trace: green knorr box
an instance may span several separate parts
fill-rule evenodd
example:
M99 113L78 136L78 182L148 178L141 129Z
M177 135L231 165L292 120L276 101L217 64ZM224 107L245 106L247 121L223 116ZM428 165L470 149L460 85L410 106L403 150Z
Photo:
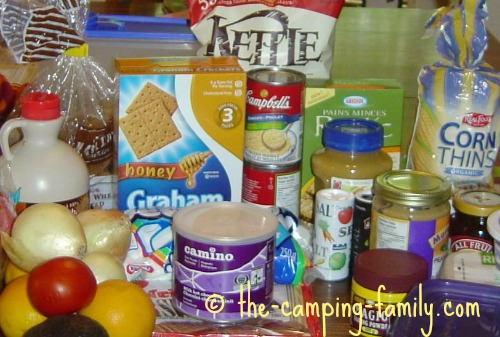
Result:
M404 91L402 87L396 80L390 79L338 79L328 82L308 82L305 91L305 111L302 160L300 217L304 220L310 222L312 215L313 197L314 193L313 186L313 177L310 164L310 158L314 151L323 147L322 142L322 135L323 125L330 120L342 118L361 118L376 121L384 126L384 150L388 152L393 159L395 169L400 168L400 158L401 136L403 121L403 113Z

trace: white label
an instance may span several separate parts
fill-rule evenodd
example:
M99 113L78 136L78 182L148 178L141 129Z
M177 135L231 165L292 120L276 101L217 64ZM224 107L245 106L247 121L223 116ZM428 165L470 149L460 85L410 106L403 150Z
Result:
M314 237L313 242L313 264L315 269L320 273L322 278L326 280L340 280L346 278L349 272L349 261L351 248L352 226L352 221L354 197L351 193L334 189L326 189L317 192L315 207Z
M377 237L376 248L391 248L403 250L408 250L409 226L409 221L403 221L379 215L378 218Z
M336 177L331 177L331 188L344 190L345 191L352 192L356 189L360 187L371 187L373 183L373 179L347 179Z
M117 207L116 190L116 176L110 176L95 176L90 178L90 187L89 192L90 208L101 209L114 209Z
M299 214L299 197L298 192L296 192L300 190L300 172L295 173L291 174L278 175L276 179L276 206L286 208L294 214Z

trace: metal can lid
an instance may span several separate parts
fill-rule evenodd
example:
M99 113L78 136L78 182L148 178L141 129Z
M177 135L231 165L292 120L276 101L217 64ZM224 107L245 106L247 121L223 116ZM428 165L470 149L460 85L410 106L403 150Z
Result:
M378 195L390 202L394 202L410 206L429 206L439 204L450 199L451 195L451 184L446 180L442 178L426 172L410 170L396 170L386 172L381 174L375 178L373 186L373 192L375 196Z
M258 68L251 70L247 73L247 77L252 80L258 82L273 85L275 86L305 83L306 76L301 72L291 69L287 69L276 67L269 67L267 68Z
M355 200L366 204L372 204L373 194L371 187L367 187L356 191L354 195L355 195Z
M201 242L207 243L226 244L234 244L238 245L259 242L274 237L276 234L278 226L278 220L276 216L270 209L250 204L225 201L218 202L210 202L192 205L180 209L173 214L173 227L175 232L187 238Z
M368 289L377 291L382 284L385 288L382 292L395 293L407 293L415 285L428 279L428 264L424 258L412 252L402 250L385 248L366 250L355 257L353 271L353 279L360 285Z
M481 189L479 190L466 190L455 192L453 199L453 205L455 209L463 213L475 216L486 217L496 210L500 208L500 194L492 190Z

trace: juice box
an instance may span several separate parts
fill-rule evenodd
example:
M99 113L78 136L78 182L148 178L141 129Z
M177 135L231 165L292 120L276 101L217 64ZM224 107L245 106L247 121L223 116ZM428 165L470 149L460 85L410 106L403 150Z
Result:
M310 222L312 218L314 194L313 177L311 170L310 159L313 152L323 147L322 142L322 135L323 125L330 120L341 118L361 118L376 121L384 126L384 145L383 150L387 151L394 161L393 169L400 169L401 136L403 124L403 113L404 91L402 87L396 80L390 79L336 79L329 82L308 82L305 91L305 110L302 159L300 217L303 221Z
M117 197L119 210L161 207L172 207L177 208L204 202L227 201L241 201L245 107L246 75L234 57L191 57L128 58L118 58L116 62L119 96L117 123Z

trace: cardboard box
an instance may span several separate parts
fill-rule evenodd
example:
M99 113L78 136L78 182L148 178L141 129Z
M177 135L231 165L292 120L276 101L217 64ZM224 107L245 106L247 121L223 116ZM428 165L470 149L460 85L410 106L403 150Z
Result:
M384 150L390 154L394 161L393 169L400 169L400 158L401 138L403 119L403 111L404 91L402 87L396 80L388 79L337 79L327 83L323 82L309 82L306 87L305 98L305 111L302 160L301 185L301 217L305 219L310 218L311 209L307 210L306 203L310 202L314 192L312 188L313 182L313 175L311 171L310 158L315 151L323 147L322 142L322 135L323 125L330 120L341 118L362 118L376 121L384 125Z
M211 58L207 57L165 57L161 58L116 59L119 84L119 103L117 125L118 206L120 210L161 207L183 207L193 204L216 201L241 201L243 145L244 137L246 75L234 57Z

